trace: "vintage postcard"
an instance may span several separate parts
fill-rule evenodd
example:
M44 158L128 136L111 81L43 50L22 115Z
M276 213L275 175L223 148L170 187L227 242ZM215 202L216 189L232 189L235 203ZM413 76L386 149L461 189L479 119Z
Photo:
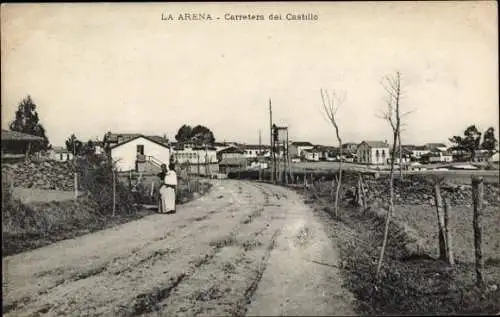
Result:
M341 1L335 2L79 3L5 3L1 5L2 227L3 312L5 316L213 316L500 314L499 173L498 4L494 1Z

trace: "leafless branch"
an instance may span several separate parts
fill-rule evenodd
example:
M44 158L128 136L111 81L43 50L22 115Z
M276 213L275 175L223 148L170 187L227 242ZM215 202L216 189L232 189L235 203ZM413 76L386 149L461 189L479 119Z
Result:
M382 82L382 86L388 95L387 104L387 109L383 117L387 121L389 122L393 132L393 139L391 156L390 177L389 187L390 186L389 208L386 219L383 242L377 267L376 276L377 283L379 278L385 251L387 243L389 226L392 214L394 211L394 191L393 187L394 177L394 163L396 155L396 147L398 147L398 151L400 162L400 175L402 178L401 160L402 156L401 133L401 121L400 106L401 94L400 73L396 72L395 76L386 76Z
M338 216L338 206L340 190L341 186L342 174L342 141L340 136L339 127L336 120L336 114L338 110L342 105L346 98L345 93L342 95L338 95L334 90L331 97L327 90L320 89L321 98L324 111L335 130L336 135L339 145L340 157L338 177L338 180L336 184L336 191L334 203L335 216L339 217Z

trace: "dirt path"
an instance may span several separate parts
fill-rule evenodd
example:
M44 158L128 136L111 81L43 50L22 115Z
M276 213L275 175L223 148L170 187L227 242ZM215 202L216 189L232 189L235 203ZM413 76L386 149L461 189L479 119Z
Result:
M54 244L50 246L8 257L3 259L3 309L5 316L181 316L206 315L341 315L352 314L351 295L345 292L336 266L338 259L336 250L325 234L320 223L295 192L269 185L227 180L214 187L210 194L180 207L176 215L154 215L111 229Z

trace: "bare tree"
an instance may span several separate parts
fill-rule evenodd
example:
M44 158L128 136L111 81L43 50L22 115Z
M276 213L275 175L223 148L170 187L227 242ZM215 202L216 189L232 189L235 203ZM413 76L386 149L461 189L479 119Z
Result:
M339 127L336 120L336 114L339 108L345 100L345 93L341 96L337 95L335 91L332 92L332 96L325 90L321 89L320 91L322 100L323 108L326 115L329 121L335 129L336 137L339 144L339 155L340 159L338 171L338 175L337 184L334 202L334 208L335 216L338 217L338 206L340 190L342 182L342 142L339 131Z
M400 73L396 72L395 76L386 76L382 82L382 86L386 91L388 95L387 102L387 110L380 116L389 123L393 132L393 141L391 154L389 191L390 195L389 200L389 209L386 216L384 235L383 242L378 262L376 274L376 280L378 283L381 268L386 247L390 222L394 209L394 190L393 186L394 180L394 164L396 153L396 148L398 141L400 142L400 135L401 121L400 108L401 92ZM399 148L401 148L401 144L399 144Z
M402 152L401 135L401 127L398 132L398 145L399 163L399 174L401 180L403 178L402 167Z

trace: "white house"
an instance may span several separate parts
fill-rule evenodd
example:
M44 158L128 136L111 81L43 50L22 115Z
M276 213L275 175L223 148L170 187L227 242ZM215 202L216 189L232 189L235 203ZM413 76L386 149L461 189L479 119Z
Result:
M359 144L356 154L358 164L359 163L366 164L386 164L388 158L390 158L389 146L386 142L380 141L364 141Z
M270 146L266 145L247 145L249 144L241 146L245 152L244 155L248 158L255 158L259 156L265 156L266 153L269 157L269 152Z
M303 157L302 152L305 150L312 150L315 146L309 142L292 142L289 147L289 154L291 158Z
M308 150L303 150L301 153L303 158L308 161L319 161L320 159L320 152L314 149L306 149Z
M411 151L411 156L417 160L421 158L422 156L427 154L431 152L430 151L426 146L415 146Z
M436 147L434 150L431 150L426 161L430 163L440 163L451 162L453 161L453 157L450 151L446 151L441 150Z
M94 150L96 155L99 155L104 154L104 150L103 143L100 141L95 141L94 144Z
M55 146L50 150L48 152L48 158L51 160L63 162L66 161L71 161L73 158L73 154L70 150L69 152L66 147L59 146Z
M116 162L116 167L117 171L129 171L138 169L138 163L141 162L149 163L154 166L158 167L162 164L169 164L171 155L169 146L167 144L159 142L149 136L137 135L137 136L130 138L111 146L108 153L113 161Z
M183 146L179 145L174 147L172 153L172 160L178 163L183 163L188 162L194 164L217 163L217 152L215 147L194 146L188 145Z

